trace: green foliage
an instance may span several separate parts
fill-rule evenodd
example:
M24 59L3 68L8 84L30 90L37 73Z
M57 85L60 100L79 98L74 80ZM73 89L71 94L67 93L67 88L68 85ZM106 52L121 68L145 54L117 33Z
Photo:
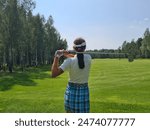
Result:
M92 50L88 50L86 51L91 53L91 57L94 59L95 58L119 58L119 59L123 58L127 58L126 55L126 53L121 53L121 51L120 47L117 49L104 49L96 50L98 49Z
M150 33L148 28L147 28L144 34L144 38L142 42L141 50L143 55L144 55L145 58L150 58Z
M144 37L142 38L138 38L137 41L132 40L131 42L128 42L124 41L123 45L122 43L122 48L121 52L129 54L128 55L129 61L133 61L130 59L141 58L150 58L150 35L149 28L147 28L144 33Z
M35 8L35 2L31 0L2 0L0 4L0 26L1 30L0 31L0 59L2 64L7 64L8 68L9 66L9 70L11 73L14 66L21 66L23 71L26 66L36 66L44 64L50 64L53 59L54 52L61 47L63 47L63 49L67 49L67 44L66 40L63 40L53 25L53 18L50 16L48 20L46 21L44 17L39 14L38 14L34 16L31 11Z
M91 70L89 80L90 96L91 112L103 112L101 113L110 112L121 112L126 113L150 112L150 101L149 103L150 95L150 86L149 88L150 80L150 73L149 68L150 60L145 59L143 60L136 60L130 64L127 59L120 59L122 60L114 59L96 59L92 61ZM62 75L55 79L50 78L49 66L45 66L41 67L35 67L29 68L23 73L19 71L11 74L7 73L0 73L0 112L32 112L32 113L36 112L40 112L45 113L43 112L52 113L50 112L57 113L64 112L64 94L67 83L68 77L67 73L62 74Z
M129 62L133 62L134 60L134 59L133 55L129 54L131 55L128 55L128 60Z

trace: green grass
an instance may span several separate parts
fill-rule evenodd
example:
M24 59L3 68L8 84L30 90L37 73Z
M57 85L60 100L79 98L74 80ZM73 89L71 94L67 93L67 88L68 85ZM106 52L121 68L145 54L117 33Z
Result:
M92 66L89 79L91 112L106 112L104 113L111 112L121 112L126 113L131 112L150 112L150 60L136 60L131 63L124 59L119 60L117 59L97 59L92 61ZM22 73L23 72L16 72L12 74L0 72L0 112L43 112L41 113L47 112L51 113L52 112L64 112L64 95L65 89L67 82L68 77L67 72L55 79L50 78L50 66L45 66L38 68L31 68L27 71Z

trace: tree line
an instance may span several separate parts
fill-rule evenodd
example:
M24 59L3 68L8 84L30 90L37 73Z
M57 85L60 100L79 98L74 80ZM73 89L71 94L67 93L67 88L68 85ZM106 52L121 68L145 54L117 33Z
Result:
M31 0L0 0L0 71L2 68L5 72L8 69L11 73L13 70L13 68L18 67L23 71L25 67L36 66L46 64L51 64L53 59L54 54L57 49L67 48L67 43L66 39L62 39L58 31L54 26L54 21L51 15L46 21L45 16L38 14L33 16L33 11L36 6L35 2ZM136 58L150 58L150 32L148 27L144 33L143 38L139 38L135 41L133 39L131 42L125 41L123 43L118 49L110 49L92 50L88 51L95 52L100 52L91 54L92 58L127 58L131 61Z
M120 48L116 49L104 49L96 50L98 49L92 50L87 50L87 52L89 52L92 58L127 58L127 54L126 53L122 53Z
M117 49L104 49L96 50L98 49L92 50L87 50L91 52L96 52L92 54L91 53L92 58L128 58L129 61L133 61L134 59L141 58L150 58L150 33L149 28L147 28L144 33L143 38L139 38L135 41L136 40L132 40L131 42L124 41L122 45Z
M135 41L136 40L132 40L131 42L124 41L121 48L121 51L125 53L128 53L128 57L131 59L140 58L150 58L150 33L149 28L147 28L144 33L143 38L139 38Z
M19 67L23 70L25 67L32 66L36 66L46 64L51 64L52 60L53 60L53 56L56 50L62 48L66 49L67 47L67 43L66 39L62 39L59 33L55 27L54 26L54 22L52 16L50 16L46 21L45 17L39 14L35 15L33 15L33 11L36 5L35 1L29 0L1 0L0 3L0 69L6 70L7 69L11 72L12 72L14 67Z

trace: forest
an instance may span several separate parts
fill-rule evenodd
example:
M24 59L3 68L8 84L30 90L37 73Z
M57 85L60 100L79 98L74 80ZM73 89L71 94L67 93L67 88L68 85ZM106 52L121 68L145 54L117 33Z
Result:
M29 0L0 0L0 69L6 70L7 69L11 72L12 72L14 67L18 67L22 70L22 72L25 67L36 66L46 64L51 64L53 59L53 56L56 50L62 48L66 49L67 47L67 43L66 39L62 39L59 33L55 27L54 26L54 21L52 16L50 15L48 19L46 20L44 16L39 14L35 15L33 15L33 11L36 5L35 1Z
M14 68L18 67L23 71L26 67L37 66L48 64L52 64L54 54L56 50L61 49L67 49L67 40L62 38L58 30L54 26L54 21L51 14L47 20L42 14L33 15L33 11L36 7L36 3L32 0L0 0L0 70L6 71L13 72ZM92 58L128 58L130 62L137 58L150 58L150 32L148 27L144 33L144 35L136 40L130 41L132 42L124 41L121 46L116 49L103 49L87 50L93 52L100 52L98 53L92 54Z

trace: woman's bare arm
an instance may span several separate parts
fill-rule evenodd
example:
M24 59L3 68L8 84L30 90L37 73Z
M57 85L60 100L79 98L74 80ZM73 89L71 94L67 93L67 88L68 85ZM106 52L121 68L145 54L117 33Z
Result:
M54 78L58 76L63 73L63 70L59 68L59 58L58 57L54 57L54 59L51 70L52 72L51 77Z

